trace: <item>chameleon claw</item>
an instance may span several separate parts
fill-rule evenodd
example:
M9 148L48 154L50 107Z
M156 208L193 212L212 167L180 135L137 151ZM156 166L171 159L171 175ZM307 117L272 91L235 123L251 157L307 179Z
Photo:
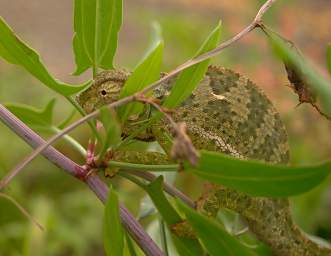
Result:
M249 231L249 227L247 226L242 229L238 231L233 234L235 236L240 236L248 232Z
M193 230L192 226L185 220L174 224L170 226L170 229L172 233L179 237L184 237L194 239L196 239L196 237Z

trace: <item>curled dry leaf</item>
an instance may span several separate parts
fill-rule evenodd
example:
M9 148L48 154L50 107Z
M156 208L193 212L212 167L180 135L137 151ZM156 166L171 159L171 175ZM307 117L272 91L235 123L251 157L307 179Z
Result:
M299 104L306 103L315 104L316 102L316 95L311 91L309 86L307 86L307 82L305 79L303 73L302 75L297 72L295 68L293 68L290 64L286 63L284 63L287 74L288 79L290 82L290 86L297 95L298 95L299 99Z
M319 113L319 114L323 116L329 120L331 120L331 118L328 116L323 112L321 110L317 103L317 98L313 91L309 88L311 88L308 84L308 82L304 75L305 74L300 74L297 70L288 63L284 63L287 74L288 79L290 83L289 87L293 89L294 92L298 95L299 99L299 106L303 103L307 103L312 105Z
M175 137L171 151L171 155L173 159L178 160L188 160L191 165L196 166L198 163L199 158L199 154L198 152L193 145L190 138L189 137L186 132L186 124L182 122L177 124L177 126L175 130Z

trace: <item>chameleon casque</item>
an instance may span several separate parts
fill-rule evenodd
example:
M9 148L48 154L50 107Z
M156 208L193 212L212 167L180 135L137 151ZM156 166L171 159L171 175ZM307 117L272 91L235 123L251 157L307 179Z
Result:
M263 92L250 80L231 70L214 66L209 66L207 73L193 93L171 114L175 121L186 122L188 134L196 148L222 152L243 159L254 159L274 163L289 163L289 150L286 131L278 113ZM291 256L304 256L331 255L331 250L309 239L294 223L291 217L288 199L275 199L259 197L253 197L237 191L217 185L207 184L200 198L196 201L197 210L211 217L215 217L220 208L227 208L240 214L247 223L251 231L256 235L258 239L269 245L274 255ZM93 85L77 96L77 101L87 113L117 100L121 89L131 72L120 70L102 71L95 79ZM169 153L171 143L167 134L171 134L170 128L164 119L152 125L149 130L137 135L137 139L158 141L166 153ZM154 152L114 152L114 158L128 162L157 164L169 162L167 155ZM154 90L154 97L161 100L169 94L169 90L175 78L163 84ZM135 122L138 117L134 117L132 121L127 122L123 128L123 132L127 135L140 127ZM147 118L147 109L139 118Z

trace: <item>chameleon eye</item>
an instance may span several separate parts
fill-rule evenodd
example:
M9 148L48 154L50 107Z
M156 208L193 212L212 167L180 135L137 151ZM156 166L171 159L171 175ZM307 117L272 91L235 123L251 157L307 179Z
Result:
M107 95L107 91L105 90L101 90L100 92L102 96L106 96Z

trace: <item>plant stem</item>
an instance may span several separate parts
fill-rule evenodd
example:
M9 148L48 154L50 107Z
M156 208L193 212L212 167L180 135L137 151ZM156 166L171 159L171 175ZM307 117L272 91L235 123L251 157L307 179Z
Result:
M145 187L147 185L132 175L129 174L124 172L119 172L118 174L123 177L129 180L137 185L141 187Z
M51 146L41 153L42 155L55 165L62 169L67 173L85 182L103 203L105 203L108 192L108 186L94 173L87 176L85 169L55 149L55 148ZM142 250L149 256L163 256L163 253L144 230L142 226L136 221L125 207L121 203L120 208L120 214L123 225ZM45 142L40 136L33 131L9 111L0 103L0 120L27 143L34 148L44 144Z
M24 208L12 197L4 193L0 192L0 197L4 198L12 203L19 211L33 223L42 231L44 231L45 230L43 226L35 219L34 218L34 217L30 215L28 211Z
M154 165L138 164L134 163L120 162L111 160L111 161L108 162L108 166L111 167L115 167L123 169L135 170L140 171L146 171L146 170L158 172L172 172L178 171L179 166L178 164L160 165Z
M77 104L77 103L71 96L67 96L66 98L75 108L81 115L83 118L86 114L79 104ZM99 141L101 141L101 137L96 128L95 122L91 120L87 121L87 122L92 131L94 135L97 139Z
M92 69L92 73L94 79L97 75L98 73L98 67L95 65L93 65Z
M131 236L146 254L152 256L164 256L164 254L157 246L144 230L140 224L132 216L122 203L120 205L120 211L122 222L124 226ZM108 190L107 185L95 174L91 174L86 181L86 182L90 188L99 198L104 204L107 198Z
M174 187L165 182L163 183L164 189L165 191L172 196L176 197L180 199L184 202L189 206L193 208L195 208L195 204L194 201L182 192ZM158 177L151 173L133 170L126 170L125 172L129 173L144 179L149 181L151 182L153 181Z
M77 141L72 137L66 134L67 135L63 136L63 139L72 146L84 157L86 156L86 151L84 147ZM61 130L54 126L55 127L51 127L51 130L56 134L61 132Z

